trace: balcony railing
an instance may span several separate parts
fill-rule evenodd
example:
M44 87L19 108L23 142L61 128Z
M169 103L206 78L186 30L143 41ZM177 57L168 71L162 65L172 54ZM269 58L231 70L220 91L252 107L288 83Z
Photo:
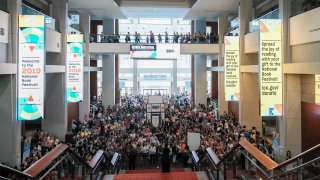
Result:
M58 31L58 28L56 28L56 20L49 16L44 14L44 13L38 11L24 4L22 4L22 10L21 14L24 15L44 15L45 19L45 24L46 28L48 28L52 30Z
M279 9L276 9L272 11L254 20L250 22L249 23L249 32L251 32L249 33L254 32L259 30L259 23L260 19L278 19L279 17Z
M182 35L176 36L172 35L168 35L167 40L165 36L166 35L161 35L161 39L158 35L154 35L153 39L146 35L135 36L130 34L129 36L125 34L114 35L114 34L110 35L100 34L91 34L90 37L90 42L93 43L182 43L203 44L214 44L218 43L218 37L212 34L210 35L204 35L198 34L187 36L189 35Z

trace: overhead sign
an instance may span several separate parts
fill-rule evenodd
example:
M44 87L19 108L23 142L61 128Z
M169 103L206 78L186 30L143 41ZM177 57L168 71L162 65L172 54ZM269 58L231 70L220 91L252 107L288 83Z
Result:
M147 44L143 44L141 45L135 44L130 46L130 58L137 59L165 59L163 60L169 59L167 60L178 59L180 56L180 44L151 44L153 45Z
M320 104L320 75L315 75L315 102L316 104Z
M84 62L83 53L83 34L68 34L67 37L67 54L66 71L67 69L66 76L67 80L66 97L68 103L73 102L81 102L83 99L83 60Z
M38 120L44 118L44 87L45 65L45 23L44 16L40 15L19 15L19 47L18 70L18 105L17 109L18 111L17 120Z
M225 36L224 38L225 50L225 59L224 63L225 73L224 71L225 79L225 100L228 101L239 101L240 99L240 71L239 50L239 37L237 36Z
M259 69L260 91L260 110L261 116L282 116L283 112L283 105L282 100L283 96L282 91L282 51L281 44L282 46L281 35L281 29L282 25L281 20L277 19L260 19L259 54Z

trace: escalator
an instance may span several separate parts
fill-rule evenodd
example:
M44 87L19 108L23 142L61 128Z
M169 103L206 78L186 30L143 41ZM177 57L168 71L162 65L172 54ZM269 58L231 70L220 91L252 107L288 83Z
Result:
M247 180L274 179L311 180L320 179L320 144L290 159L279 164L275 162L246 140L243 139L221 159L219 158L211 148L207 148L205 157L197 165L201 170L205 170L210 178L216 180L225 179L240 179Z

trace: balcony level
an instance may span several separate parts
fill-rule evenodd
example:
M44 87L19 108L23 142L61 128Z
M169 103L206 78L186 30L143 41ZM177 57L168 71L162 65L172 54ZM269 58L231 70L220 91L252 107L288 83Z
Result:
M129 54L130 52L130 45L132 45L132 43L96 43L92 42L94 43L90 43L89 48L90 53L93 54ZM195 43L190 44L184 43L186 44L180 44L180 53L183 54L214 54L219 53L219 45L217 44L202 43L194 44Z

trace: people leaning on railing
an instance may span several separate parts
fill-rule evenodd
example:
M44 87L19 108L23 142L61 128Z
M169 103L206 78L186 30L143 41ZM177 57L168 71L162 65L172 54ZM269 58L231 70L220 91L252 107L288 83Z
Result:
M119 42L126 43L153 43L151 44L158 43L209 43L211 44L218 43L218 35L214 33L202 33L200 32L191 34L190 32L186 34L175 32L174 31L172 35L168 35L167 31L165 34L160 34L160 33L156 35L151 31L150 30L149 34L143 35L140 34L142 33L135 32L134 34L130 34L129 32L126 34L94 34L90 35L90 42L103 43L121 43Z

